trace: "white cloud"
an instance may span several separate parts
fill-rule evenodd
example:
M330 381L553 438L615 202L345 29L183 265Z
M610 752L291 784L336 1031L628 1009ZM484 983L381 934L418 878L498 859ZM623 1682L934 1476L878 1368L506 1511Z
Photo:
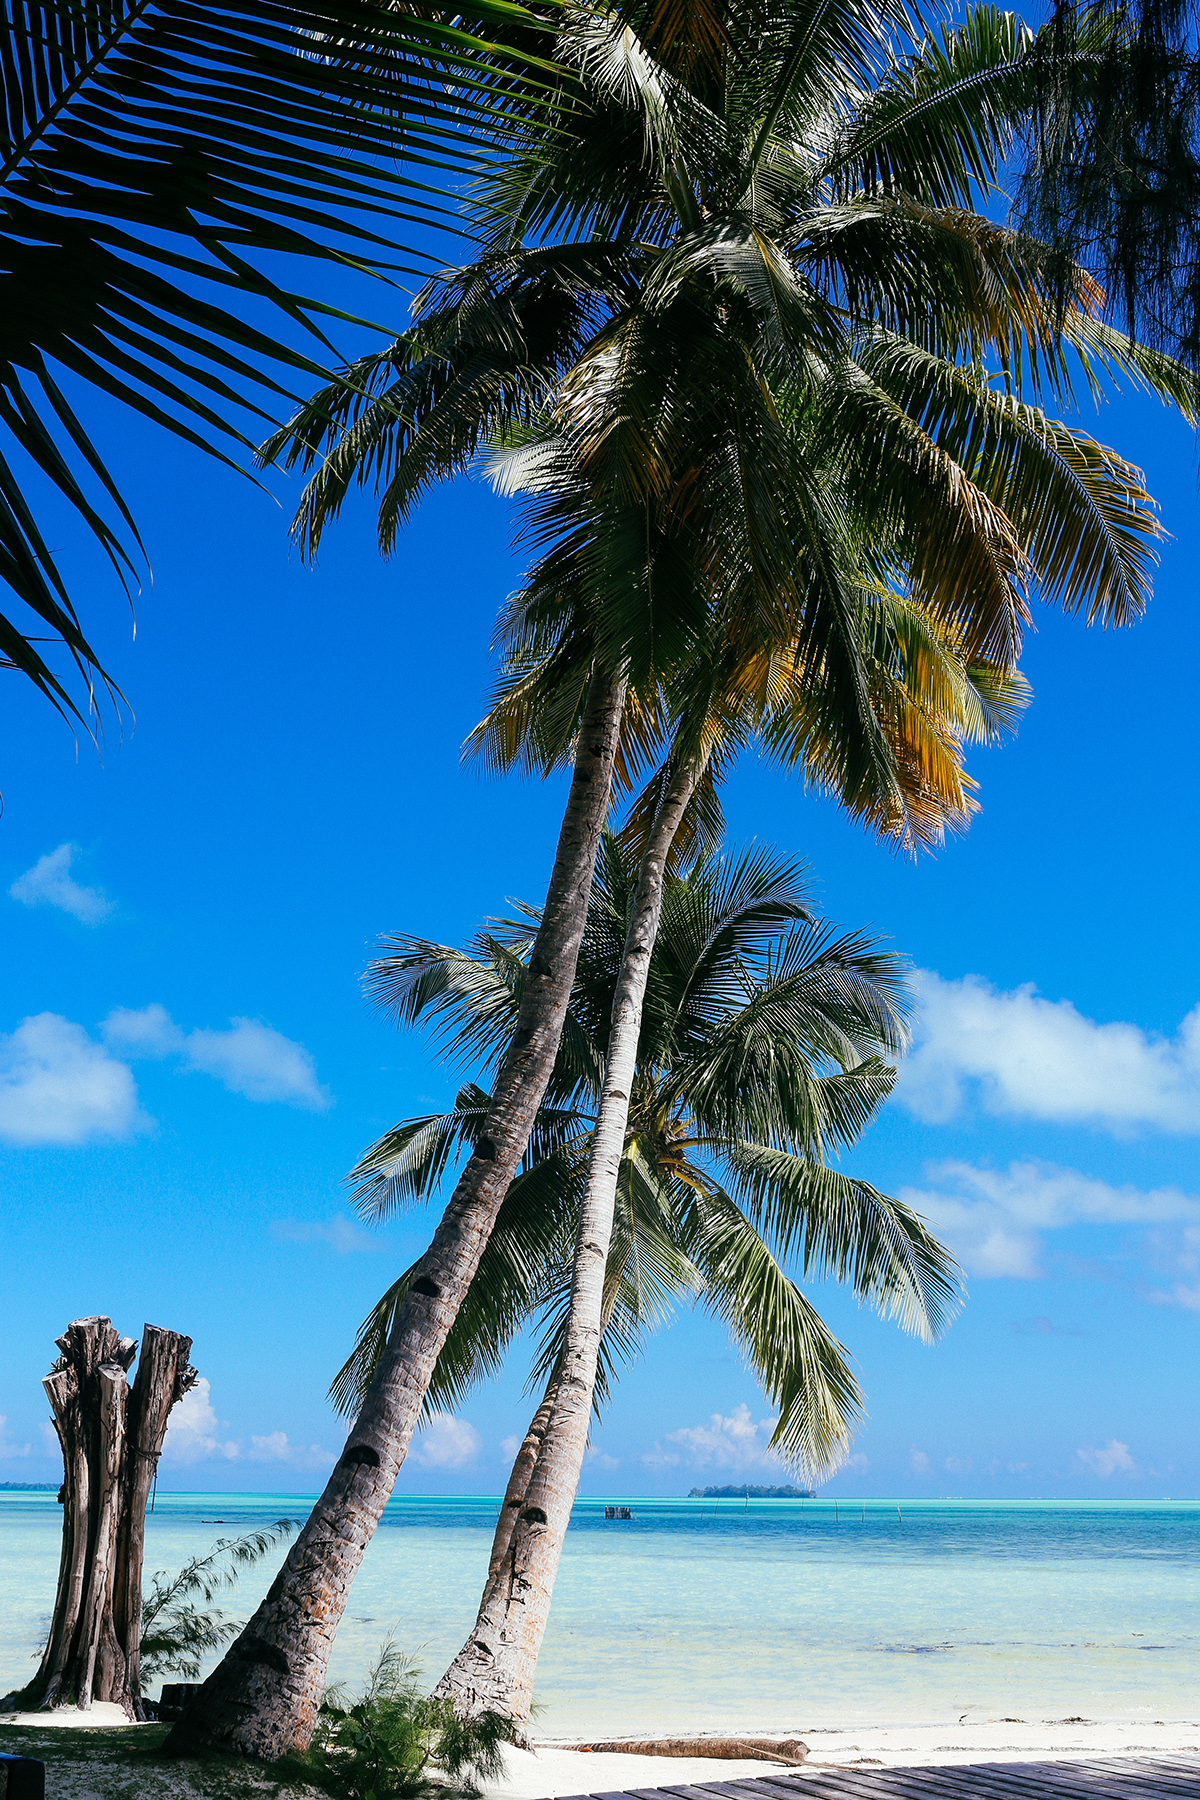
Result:
M305 1221L285 1220L272 1222L270 1229L271 1237L278 1242L315 1243L323 1244L340 1254L363 1252L377 1253L388 1248L387 1244L378 1237L372 1235L355 1222L341 1215L335 1215L324 1221Z
M258 1021L235 1019L230 1030L183 1033L160 1004L137 1010L118 1008L100 1026L105 1043L96 1043L83 1026L49 1011L26 1019L9 1035L0 1034L0 1140L22 1146L80 1144L100 1138L124 1139L154 1123L140 1108L134 1075L124 1058L158 1058L179 1054L187 1067L212 1073L230 1089L256 1101L277 1100L315 1110L328 1108L331 1099L318 1084L309 1052ZM332 1221L328 1228L336 1248L364 1247L345 1236L354 1227Z
M423 1467L438 1469L460 1468L475 1461L481 1452L482 1441L477 1431L466 1421L447 1414L436 1414L423 1425L409 1453L410 1460Z
M338 1454L315 1443L308 1446L293 1445L285 1432L278 1430L264 1436L251 1436L249 1449L245 1454L246 1460L252 1462L283 1463L293 1466L309 1466L330 1467Z
M83 1027L55 1014L44 1013L25 1019L10 1036L0 1035L0 1139L23 1146L43 1144L75 1145L97 1138L123 1138L151 1123L139 1107L135 1082L131 1070L93 1041Z
M844 1466L847 1470L852 1469L864 1471L870 1466L869 1458L865 1454L860 1452L848 1457Z
M280 1101L318 1111L327 1109L331 1098L318 1084L312 1057L303 1047L257 1020L234 1018L228 1031L195 1030L186 1037L183 1050L189 1066L216 1076L230 1090L256 1101Z
M0 1415L0 1460L26 1457L30 1455L32 1447L30 1443L18 1445L7 1440L7 1415Z
M927 1453L919 1448L913 1447L910 1451L910 1463L913 1470L918 1473L924 1473L928 1471L930 1466L930 1459Z
M84 924L98 924L113 911L114 903L99 890L81 885L72 878L70 870L73 857L78 853L78 846L67 842L40 858L37 863L14 881L8 890L10 897L27 906L50 905L66 912Z
M1128 1445L1112 1438L1101 1448L1079 1448L1076 1453L1079 1460L1101 1477L1108 1478L1119 1472L1124 1473L1133 1472L1136 1466Z
M295 1467L317 1466L327 1468L334 1462L337 1453L314 1443L307 1446L292 1444L284 1431L278 1430L262 1435L251 1435L248 1448L239 1440L222 1438L221 1433L228 1428L228 1421L220 1420L212 1403L210 1381L203 1376L172 1411L163 1451L164 1459L183 1465L206 1461L286 1464Z
M597 1447L589 1446L585 1454L587 1460L593 1467L603 1470L611 1470L619 1467L619 1459Z
M501 1439L499 1446L499 1452L502 1458L510 1464L514 1462L523 1440L514 1434Z
M978 1276L1035 1279L1042 1275L1043 1233L1082 1224L1152 1226L1166 1224L1184 1228L1178 1244L1178 1270L1187 1275L1191 1233L1200 1225L1200 1199L1172 1186L1148 1191L1128 1185L1117 1187L1068 1169L1032 1161L1014 1163L1002 1172L953 1161L929 1169L929 1187L902 1189L902 1197L937 1226L969 1271ZM1142 1241L1160 1260L1167 1241L1161 1234L1145 1234ZM1159 1289L1151 1297L1170 1303L1190 1303ZM1196 1231L1197 1262L1200 1266L1200 1231Z
M643 1454L642 1461L653 1466L677 1466L683 1463L690 1467L727 1469L737 1472L781 1467L781 1459L767 1447L777 1422L776 1418L753 1419L748 1405L740 1402L727 1417L715 1411L706 1424L682 1428L665 1434L666 1449L657 1442L652 1450Z
M1190 1225L1174 1231L1153 1230L1146 1233L1143 1242L1146 1259L1157 1272L1177 1277L1166 1288L1151 1286L1144 1289L1144 1297L1156 1304L1178 1305L1190 1311L1200 1312L1200 1225Z
M1050 1001L1039 996L1032 984L1001 992L976 975L948 981L931 972L919 973L921 1014L916 1046L906 1059L896 1093L909 1109L928 1123L946 1122L961 1109L966 1085L974 1082L988 1111L1049 1121L1090 1123L1123 1135L1144 1126L1180 1133L1200 1133L1200 1006L1188 1013L1174 1038L1161 1038L1127 1022L1098 1023L1081 1014L1069 1000Z
M212 1405L210 1381L202 1376L172 1411L163 1450L164 1460L182 1463L192 1463L208 1459L235 1460L242 1454L240 1442L221 1439L219 1435L225 1422L219 1420Z
M159 1059L181 1051L185 1036L162 1005L153 1003L141 1009L116 1008L102 1023L101 1032L109 1046L133 1058Z
M260 1021L234 1017L228 1030L197 1029L185 1034L160 1004L153 1003L139 1010L120 1008L111 1013L101 1027L106 1042L130 1056L159 1059L178 1054L189 1070L207 1073L219 1079L227 1089L257 1102L278 1101L316 1111L326 1110L333 1102L317 1080L314 1063L307 1049Z

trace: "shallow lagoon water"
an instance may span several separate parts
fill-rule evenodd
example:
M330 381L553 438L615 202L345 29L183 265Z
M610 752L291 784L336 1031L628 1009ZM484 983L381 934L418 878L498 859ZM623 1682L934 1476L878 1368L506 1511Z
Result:
M832 1724L941 1721L963 1716L1167 1720L1195 1716L1200 1692L1200 1502L903 1502L809 1501L701 1501L635 1500L633 1521L604 1521L602 1500L580 1500L573 1513L539 1672L540 1730L557 1733L744 1727L798 1730ZM497 1512L496 1498L402 1498L391 1501L359 1574L335 1649L330 1679L358 1682L389 1633L435 1678L459 1646L473 1620ZM61 1515L53 1494L0 1493L0 1693L26 1679L47 1618L57 1572ZM147 1569L174 1570L221 1535L235 1535L285 1514L303 1519L311 1496L160 1493L147 1523ZM245 1618L272 1578L282 1552L243 1577L229 1610Z

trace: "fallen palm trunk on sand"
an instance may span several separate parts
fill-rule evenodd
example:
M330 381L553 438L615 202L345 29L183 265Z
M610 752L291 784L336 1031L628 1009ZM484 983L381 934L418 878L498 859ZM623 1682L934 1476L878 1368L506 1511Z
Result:
M669 1757L694 1757L720 1759L749 1759L797 1765L805 1761L809 1753L808 1746L798 1739L706 1735L702 1736L597 1741L573 1747L580 1752L633 1754Z

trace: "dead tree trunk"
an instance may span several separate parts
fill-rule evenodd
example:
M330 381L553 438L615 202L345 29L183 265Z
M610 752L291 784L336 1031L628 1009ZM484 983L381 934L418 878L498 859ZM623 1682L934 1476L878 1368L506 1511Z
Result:
M72 1703L89 1710L95 1700L120 1704L131 1719L142 1717L140 1682L141 1588L146 1502L173 1406L197 1380L188 1361L192 1339L149 1325L144 1328L141 1356L132 1390L125 1377L138 1351L136 1340L120 1337L105 1316L73 1321L57 1343L62 1353L44 1382L64 1457L62 1554L51 1630L37 1677L19 1697L22 1706L45 1709Z

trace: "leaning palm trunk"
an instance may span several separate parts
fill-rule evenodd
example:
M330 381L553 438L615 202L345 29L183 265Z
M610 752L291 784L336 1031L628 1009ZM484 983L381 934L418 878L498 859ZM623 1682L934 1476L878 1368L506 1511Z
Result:
M177 1755L211 1745L271 1761L292 1747L307 1747L316 1723L332 1644L355 1574L385 1506L417 1424L436 1361L476 1270L504 1195L523 1155L557 1055L590 898L599 841L608 805L626 683L596 669L590 683L571 787L542 920L531 956L512 1044L497 1078L484 1129L400 1308L355 1425L321 1497L258 1610L172 1731L166 1748Z
M685 764L672 777L659 807L643 854L615 997L599 1107L580 1218L565 1339L553 1401L520 1506L505 1507L475 1629L434 1691L468 1718L492 1709L522 1723L529 1718L535 1668L549 1613L552 1590L586 1449L604 1319L604 1282L651 956L657 935L668 854L696 784L695 768ZM521 1455L543 1418L539 1408ZM510 1488L519 1489L522 1471L515 1468Z
M511 1546L514 1530L553 1414L559 1386L559 1376L556 1370L547 1385L544 1396L535 1413L513 1464L495 1531L487 1578L489 1584L499 1576Z

